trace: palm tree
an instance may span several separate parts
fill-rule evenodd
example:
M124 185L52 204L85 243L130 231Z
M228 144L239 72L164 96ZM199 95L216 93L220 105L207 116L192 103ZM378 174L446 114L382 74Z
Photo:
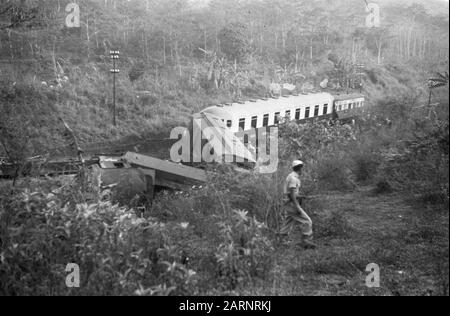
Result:
M449 81L449 73L447 72L443 73L437 73L437 77L435 78L430 78L429 80L429 84L430 90L438 88L444 86L448 85Z
M437 75L435 78L431 78L430 77L428 87L429 85L429 96L428 105L429 111L428 118L432 118L431 117L432 112L436 115L434 108L431 106L431 102L432 94L433 90L444 86L447 86L449 82L449 74L450 73L447 72L443 73L437 73Z

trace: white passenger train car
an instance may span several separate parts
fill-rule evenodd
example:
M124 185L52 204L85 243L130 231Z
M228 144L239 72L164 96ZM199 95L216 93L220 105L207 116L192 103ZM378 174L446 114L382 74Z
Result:
M364 106L365 99L364 95L360 94L346 94L344 95L340 95L334 96L334 100L336 111L338 112L355 109L355 108L359 108Z
M328 93L316 93L312 94L304 94L284 96L277 98L262 99L212 106L205 109L200 113L206 113L223 122L234 133L276 125L282 120L286 118L299 121L311 118L316 118L327 115L332 115L334 111L334 96Z

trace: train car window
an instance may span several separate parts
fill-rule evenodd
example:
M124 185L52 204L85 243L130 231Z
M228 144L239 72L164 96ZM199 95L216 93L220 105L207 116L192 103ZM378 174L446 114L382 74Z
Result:
M257 124L258 118L259 117L256 116L252 117L251 126L251 127L255 129L256 127L257 129Z
M305 111L305 118L309 118L310 116L310 107L307 107Z
M277 112L275 113L274 124L278 124L281 120L281 113L279 112Z
M291 120L291 111L289 110L287 111L286 112L285 117L289 119L287 120Z
M232 122L233 121L229 120L227 122L227 127L230 128L232 127Z
M269 124L269 114L265 114L263 118L263 127L267 127Z
M300 120L301 110L302 109L296 109L295 118L295 120Z
M323 115L326 115L328 112L328 104L324 104L323 113Z
M349 103L349 109L352 109L353 107L353 103Z
M314 117L315 117L319 116L320 106L318 105L316 105L314 111Z
M239 129L245 130L245 120L246 122L245 118L243 118L239 120Z

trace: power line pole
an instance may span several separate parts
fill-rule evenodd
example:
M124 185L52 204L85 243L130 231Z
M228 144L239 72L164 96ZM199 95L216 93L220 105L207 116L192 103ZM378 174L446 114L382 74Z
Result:
M120 52L118 51L110 51L110 59L111 57L113 63L113 67L110 71L113 75L113 125L116 126L116 74L121 72L119 69L116 69L116 59L117 61L120 57Z

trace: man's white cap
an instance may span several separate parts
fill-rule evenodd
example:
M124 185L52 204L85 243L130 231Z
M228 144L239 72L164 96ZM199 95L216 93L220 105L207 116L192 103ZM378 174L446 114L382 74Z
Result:
M294 162L293 160L292 167L292 168L296 168L298 166L304 166L304 162L300 160L295 160Z

